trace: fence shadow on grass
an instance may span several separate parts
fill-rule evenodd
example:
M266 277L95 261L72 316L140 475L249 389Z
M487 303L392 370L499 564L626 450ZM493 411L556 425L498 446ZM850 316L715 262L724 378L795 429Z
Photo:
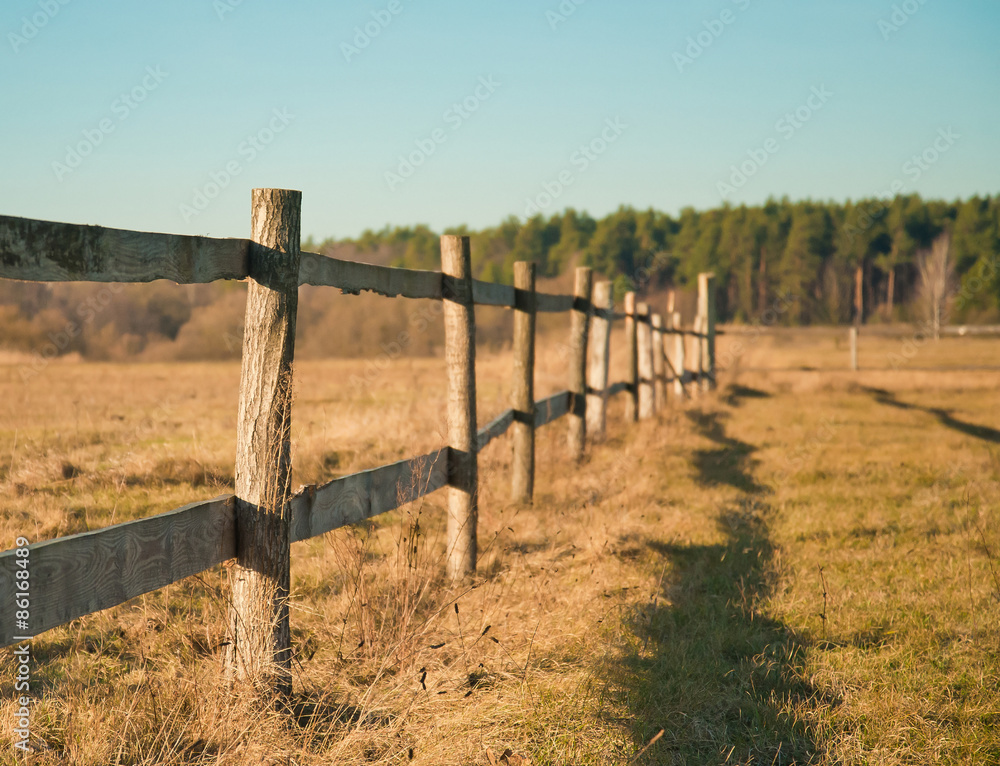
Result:
M773 587L772 547L767 527L768 507L749 497L741 507L725 509L717 520L726 540L715 545L686 545L647 540L658 570L665 562L673 575L653 602L636 610L629 626L632 636L610 672L610 681L630 714L637 750L663 727L666 734L635 763L656 764L806 764L818 758L818 747L807 724L793 712L818 695L802 675L806 645L786 626L755 611Z
M699 449L692 452L692 462L698 473L697 480L704 486L728 485L749 494L760 494L769 492L769 488L758 483L751 473L757 462L752 456L756 450L755 446L726 435L723 422L724 414L716 411L689 410L685 413L692 422L700 435L714 442L719 447L712 449Z
M722 401L729 406L733 407L740 406L744 399L750 399L771 398L770 393L739 384L730 384L722 396Z
M862 388L864 392L870 395L880 404L906 410L915 410L933 415L943 426L980 440L1000 445L1000 431L991 427L963 421L952 416L951 411L940 408L932 408L901 401L892 393L883 389L873 388Z
M698 431L720 447L695 454L698 481L705 486L729 485L745 492L735 503L721 508L716 519L722 541L712 544L683 544L650 537L646 541L652 571L669 573L650 603L636 607L629 621L622 651L609 667L607 678L620 709L627 709L637 751L663 727L665 734L634 762L648 764L801 764L821 760L821 749L801 712L817 705L836 705L837 701L822 696L803 676L807 641L784 624L761 613L761 606L773 591L778 576L769 525L773 510L763 499L771 492L752 476L754 446L726 435L721 413L688 412Z

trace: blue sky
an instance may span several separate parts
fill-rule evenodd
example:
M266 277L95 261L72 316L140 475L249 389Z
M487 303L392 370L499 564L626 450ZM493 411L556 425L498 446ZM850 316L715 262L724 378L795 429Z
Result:
M993 0L837 0L618 1L602 0L380 0L373 2L183 0L167 3L67 0L6 0L0 13L0 89L5 107L0 127L0 214L146 230L242 238L248 235L250 188L268 186L303 190L303 235L347 237L388 224L493 226L507 216L574 207L600 217L623 204L667 211L763 201L769 196L842 200L874 195L894 188L947 199L1000 192L1000 4Z

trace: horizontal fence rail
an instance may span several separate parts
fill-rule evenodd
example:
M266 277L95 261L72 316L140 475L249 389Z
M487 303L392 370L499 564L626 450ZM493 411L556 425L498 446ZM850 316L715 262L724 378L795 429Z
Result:
M368 470L337 479L317 487L309 486L291 499L290 540L295 543L393 510L448 485L448 462L447 447L429 454Z
M628 390L630 385L628 382L623 381L617 382L609 386L607 390L607 395L612 396L624 392Z
M234 496L227 495L208 501L190 504L162 514L28 546L30 567L30 628L33 636L82 616L106 609L204 571L235 556ZM16 628L13 606L16 595L25 593L17 587L15 550L0 552L0 597L4 606L0 611L1 646L12 644L14 636L25 636L25 631Z
M541 427L569 413L571 394L567 389L535 403L535 416L534 425L536 429Z
M0 216L0 277L19 280L40 281L146 282L163 279L186 284L245 278L248 273L249 239L223 239L130 231L92 226L57 223L5 216Z
M241 280L250 275L249 254L252 243L249 239L226 239L122 230L103 227L43 221L0 215L0 278L27 281L76 281L142 283L163 279L182 284L207 283L219 280ZM368 291L389 297L442 299L442 271L397 268L335 258L311 252L301 252L299 285L335 287L350 295ZM514 286L473 280L473 300L476 304L515 308ZM572 309L573 296L538 294L538 312L562 312Z
M477 451L482 451L487 445L507 432L514 421L515 412L514 409L508 409L484 427L477 432Z
M403 297L417 299L442 299L442 272L396 268L343 260L308 252L302 252L299 275L299 284L336 287L349 294L359 294L364 290L390 297Z

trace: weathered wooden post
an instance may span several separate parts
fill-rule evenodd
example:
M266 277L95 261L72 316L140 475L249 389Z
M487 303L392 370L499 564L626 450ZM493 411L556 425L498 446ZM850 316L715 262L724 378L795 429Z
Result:
M665 408L666 402L666 368L664 356L664 345L663 318L659 313L651 315L652 329L653 373L654 377L655 409L659 411Z
M680 399L684 398L685 390L686 376L685 367L686 363L685 354L685 339L680 312L674 312L672 323L674 334L674 354L673 365L675 374L674 383L674 391L676 396Z
M468 236L443 235L441 239L442 276L442 293L444 301L445 355L448 374L448 398L447 407L449 450L449 473L447 539L447 574L453 581L475 572L477 560L477 510L478 471L476 437L475 316L472 287L470 241Z
M690 336L693 346L691 350L691 384L688 391L695 399L701 388L704 372L704 358L703 354L704 348L702 341L703 325L703 315L697 314L694 319L692 331Z
M636 326L637 334L639 393L638 399L639 419L646 419L652 417L655 413L655 404L653 380L653 350L649 311L648 305L644 303L638 303L636 310Z
M512 501L519 503L532 503L533 495L535 438L534 433L534 420L535 416L533 379L534 375L536 306L535 291L536 265L531 262L518 261L514 265L515 305L513 338L514 366L512 393L514 415L513 430Z
M639 406L638 401L639 393L638 359L636 311L635 292L627 292L624 297L626 360L627 358L626 379L629 394L626 404L626 420L638 421L639 413Z
M849 331L850 361L851 371L858 371L858 330L857 326L852 326Z
M294 347L300 256L301 191L255 188L252 193L252 227L239 405L235 476L237 557L231 576L232 585L226 665L229 678L253 688L264 703L291 694L291 657L288 600L290 581L289 502L291 478L290 428Z
M716 279L714 273L701 273L698 277L698 312L702 319L702 344L701 387L703 391L713 390L716 386L716 355L715 351L716 297Z
M664 391L667 395L675 387L674 351L673 340L674 326L673 322L675 318L672 311L664 315L663 344L663 350L665 366L665 377Z
M584 457L586 430L586 382L587 348L590 316L592 312L591 294L592 290L592 270L587 267L577 267L575 275L574 302L571 317L569 375L570 406L569 419L568 446L571 459L580 460Z
M611 282L604 281L594 284L593 295L594 311L591 323L591 335L589 341L589 357L586 429L592 440L603 439L606 433L606 414L609 367L610 336L612 323L613 303L613 287Z

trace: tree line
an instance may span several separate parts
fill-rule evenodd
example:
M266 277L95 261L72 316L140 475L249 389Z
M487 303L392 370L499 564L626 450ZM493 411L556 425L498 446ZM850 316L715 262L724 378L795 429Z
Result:
M921 296L929 291L921 280L921 263L932 251L936 240L947 240L947 268L951 274L948 310L951 321L996 321L1000 286L996 265L1000 250L1000 198L988 196L956 201L924 200L916 194L885 200L876 198L846 203L774 200L755 206L724 206L703 212L688 207L676 215L624 207L599 220L571 209L549 216L539 215L524 221L512 216L497 226L473 232L463 225L443 232L471 236L475 277L512 284L514 261L535 261L541 276L557 276L574 264L588 265L614 282L619 296L627 290L692 289L699 271L714 271L717 277L720 320L750 323L777 300L793 301L791 310L783 312L781 320L789 324L825 324L901 320L919 321L928 310ZM363 255L406 268L431 269L438 267L438 234L425 226L370 229L354 240L330 240L310 246L326 252L348 244Z

